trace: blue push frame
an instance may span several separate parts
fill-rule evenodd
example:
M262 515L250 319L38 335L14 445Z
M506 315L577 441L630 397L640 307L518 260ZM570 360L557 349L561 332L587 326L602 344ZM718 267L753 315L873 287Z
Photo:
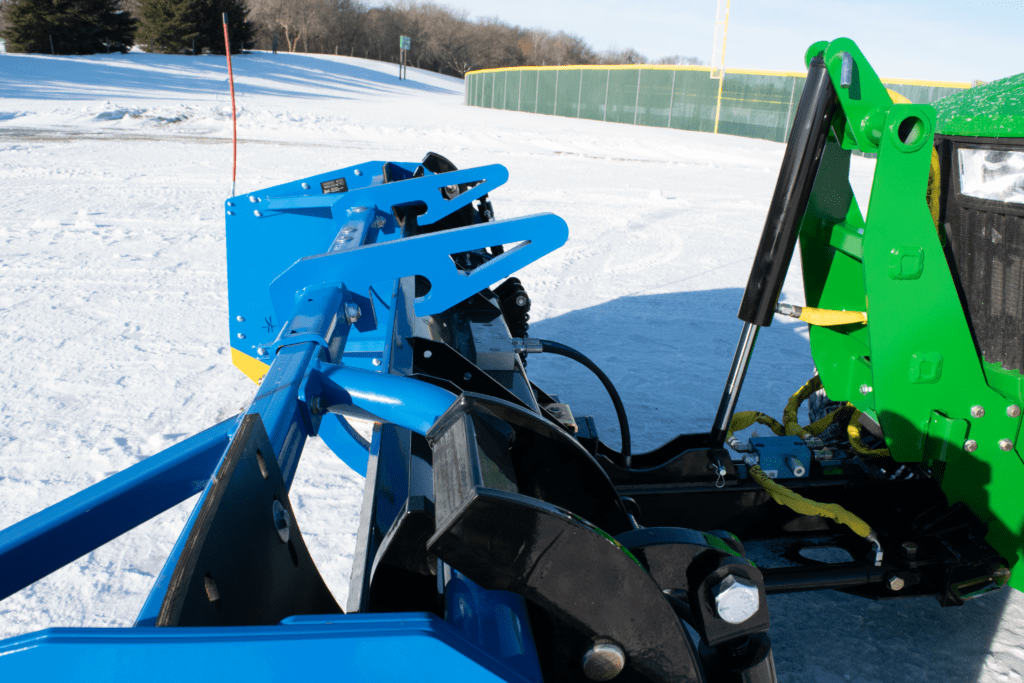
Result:
M408 342L416 317L442 312L564 244L569 234L565 222L550 213L406 237L401 213L417 213L420 226L433 223L481 199L508 179L507 171L499 165L434 174L415 163L369 162L230 199L225 203L232 349L269 366L246 413L260 415L287 486L291 486L306 438L320 434L338 457L365 475L369 458L385 463L402 439L384 438L379 427L370 446L355 436L342 415L370 416L390 429L424 434L456 398L451 392L408 376ZM197 493L202 493L132 629L52 629L0 641L0 678L13 681L16 674L38 681L97 680L143 677L149 680L180 680L186 660L190 680L267 679L274 673L315 676L339 674L445 680L542 680L523 599L515 594L484 590L450 568L441 567L439 585L447 603L459 600L443 620L432 614L358 614L291 617L278 625L223 628L155 628L155 621L174 570L218 466L230 446L241 415L207 429L0 532L0 596L1 600ZM505 244L505 252L469 272L457 268L452 255ZM415 275L429 281L429 293L415 299L409 285ZM452 199L442 189L457 185L463 191Z

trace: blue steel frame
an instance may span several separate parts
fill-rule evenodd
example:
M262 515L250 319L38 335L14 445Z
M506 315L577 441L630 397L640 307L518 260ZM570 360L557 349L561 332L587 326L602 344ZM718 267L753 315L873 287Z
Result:
M507 170L497 165L438 174L421 171L416 163L389 163L392 183L383 181L384 162L369 162L227 200L226 207L232 349L269 366L246 413L260 415L287 486L291 485L306 438L319 434L338 456L362 474L385 463L403 443L400 433L425 433L457 397L447 391L407 376L412 365L407 342L417 317L441 312L564 244L569 230L559 217L545 214L407 237L395 210L417 213L419 226L431 224L483 197L507 179ZM507 592L483 590L446 566L438 583L447 603L458 601L443 620L431 614L360 614L359 600L350 601L348 616L292 617L275 626L219 628L155 628L154 624L174 570L221 459L228 450L241 415L210 428L0 532L0 600L195 494L203 492L132 629L53 629L0 641L0 680L20 675L39 681L125 678L214 680L255 677L345 675L434 680L541 680L523 599ZM452 255L504 244L505 252L469 272L456 269ZM380 423L369 446L355 437L342 416L347 414L371 416ZM416 300L412 294L412 275L427 278L430 292ZM463 193L449 200L441 188L462 185ZM353 567L353 586L363 570ZM377 510L373 500L363 510Z

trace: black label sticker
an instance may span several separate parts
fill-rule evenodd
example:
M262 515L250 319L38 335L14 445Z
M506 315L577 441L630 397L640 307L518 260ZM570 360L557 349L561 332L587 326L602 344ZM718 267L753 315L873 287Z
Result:
M323 194L339 193L348 191L347 183L344 177L320 183Z

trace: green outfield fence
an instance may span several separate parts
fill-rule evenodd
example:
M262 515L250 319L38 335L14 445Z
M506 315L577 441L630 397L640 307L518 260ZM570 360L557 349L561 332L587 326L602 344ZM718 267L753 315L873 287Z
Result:
M711 67L693 66L629 65L608 66L520 67L474 71L466 74L465 101L468 105L516 111L698 131L720 133L785 142L789 133L806 77L805 73L726 69L720 90L718 80L710 77ZM928 103L970 87L970 83L895 79L881 79L885 85L916 103Z

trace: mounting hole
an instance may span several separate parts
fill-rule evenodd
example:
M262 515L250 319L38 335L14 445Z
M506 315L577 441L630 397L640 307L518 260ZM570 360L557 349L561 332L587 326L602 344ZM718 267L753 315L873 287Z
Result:
M269 478L269 472L267 464L265 459L261 451L258 448L256 451L256 457L259 468L262 476L265 480Z
M922 147L927 138L929 126L925 120L915 114L911 114L897 122L889 125L893 140L899 150L907 152L914 151Z
M207 573L205 576L205 589L209 602L217 604L220 599L220 593L215 581L211 574Z

